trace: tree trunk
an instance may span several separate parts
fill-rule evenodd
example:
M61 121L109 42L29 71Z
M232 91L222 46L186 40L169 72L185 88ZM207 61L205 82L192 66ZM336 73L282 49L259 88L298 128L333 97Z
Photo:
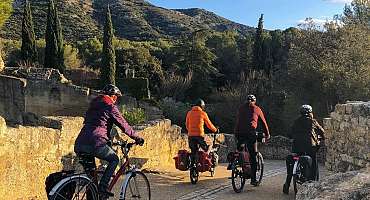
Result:
M1 48L0 51L0 72L2 72L5 68L5 67L1 54Z

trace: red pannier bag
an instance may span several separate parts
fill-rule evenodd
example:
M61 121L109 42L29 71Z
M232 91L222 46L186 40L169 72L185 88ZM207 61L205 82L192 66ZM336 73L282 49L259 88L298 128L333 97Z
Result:
M240 165L241 164L243 163L243 167L242 165L243 171L247 174L251 174L250 156L249 152L242 151L244 152L231 152L227 155L227 159L229 163L233 163L235 160L239 160Z
M198 151L199 161L199 165L198 163L197 168L198 172L205 172L210 170L212 166L212 159L210 155L203 151Z
M242 161L243 165L242 167L245 174L250 175L251 173L251 169L250 156L249 152L244 151L239 153L243 155L240 158L242 159L241 163Z
M176 155L173 159L175 160L175 165L176 169L178 169L182 171L185 171L189 169L190 161L190 157L189 159L190 153L190 152L186 150L179 150L177 156Z

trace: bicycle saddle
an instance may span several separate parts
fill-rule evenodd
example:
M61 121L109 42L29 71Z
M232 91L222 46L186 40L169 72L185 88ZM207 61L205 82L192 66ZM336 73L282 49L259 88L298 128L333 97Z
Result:
M83 166L85 171L89 171L97 169L96 168L95 158L94 158L93 154L89 153L78 153L77 155L79 159L79 163Z

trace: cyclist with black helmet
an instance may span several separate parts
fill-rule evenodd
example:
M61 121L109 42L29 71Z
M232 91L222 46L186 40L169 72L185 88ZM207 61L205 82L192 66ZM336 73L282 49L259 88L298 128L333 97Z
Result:
M292 152L301 155L305 154L311 157L312 161L311 169L312 169L310 180L318 180L318 167L316 155L318 148L320 144L320 139L324 139L325 130L324 130L313 116L313 108L309 105L302 105L300 108L300 112L301 116L294 121L291 131L288 135L289 138L293 139ZM290 183L293 175L293 166L294 162L292 156L288 156L286 160L287 170L287 175L285 183L283 186L283 193L288 194L289 190Z
M131 138L135 140L137 144L143 144L144 140L136 133L123 117L116 105L117 99L123 95L116 85L109 84L104 87L100 95L92 100L85 115L83 126L77 138L76 138L74 151L78 154L85 153L91 154L96 157L109 163L99 183L99 194L107 196L113 196L113 193L109 192L107 189L109 182L118 164L119 160L117 155L107 143L110 141L110 132L113 125L117 126Z
M251 185L258 186L258 182L256 180L257 160L256 162L257 148L257 141L256 130L259 123L257 122L261 121L263 126L264 138L261 142L265 142L265 139L269 140L270 136L269 129L266 120L262 111L260 107L256 105L256 97L251 94L247 96L247 102L243 104L239 107L234 133L237 140L237 145L238 151L243 151L246 146L250 155L251 167L252 172L251 177ZM231 166L227 167L230 168Z
M188 133L189 147L191 150L191 159L193 163L192 162L193 165L198 162L197 154L196 153L198 150L199 146L205 151L209 154L209 146L204 139L205 132L204 131L204 122L208 128L213 132L217 132L218 130L212 123L209 118L207 114L204 110L205 110L205 103L202 99L198 99L190 111L188 111L186 118L186 126Z

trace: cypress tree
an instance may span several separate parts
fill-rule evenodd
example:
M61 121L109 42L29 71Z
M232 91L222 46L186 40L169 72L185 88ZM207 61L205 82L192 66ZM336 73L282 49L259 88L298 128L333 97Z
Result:
M103 86L107 84L115 84L116 63L115 60L115 52L113 44L113 37L114 39L113 31L113 27L112 23L110 10L108 4L105 23L104 28L103 43L103 47L102 64L100 72L101 72L100 78L101 86Z
M49 4L47 18L47 23L45 39L46 43L45 52L45 56L44 67L47 68L53 68L57 69L62 73L63 73L65 69L64 60L64 49L63 42L62 29L58 15L53 0L49 0Z
M22 42L21 51L22 59L24 60L28 60L33 62L37 61L37 50L36 46L34 29L33 25L31 12L30 3L26 0L23 16L22 25Z
M263 15L262 13L259 19L258 25L255 36L253 48L253 65L254 69L259 70L263 70L264 68L264 52L263 48L264 42L263 19Z

